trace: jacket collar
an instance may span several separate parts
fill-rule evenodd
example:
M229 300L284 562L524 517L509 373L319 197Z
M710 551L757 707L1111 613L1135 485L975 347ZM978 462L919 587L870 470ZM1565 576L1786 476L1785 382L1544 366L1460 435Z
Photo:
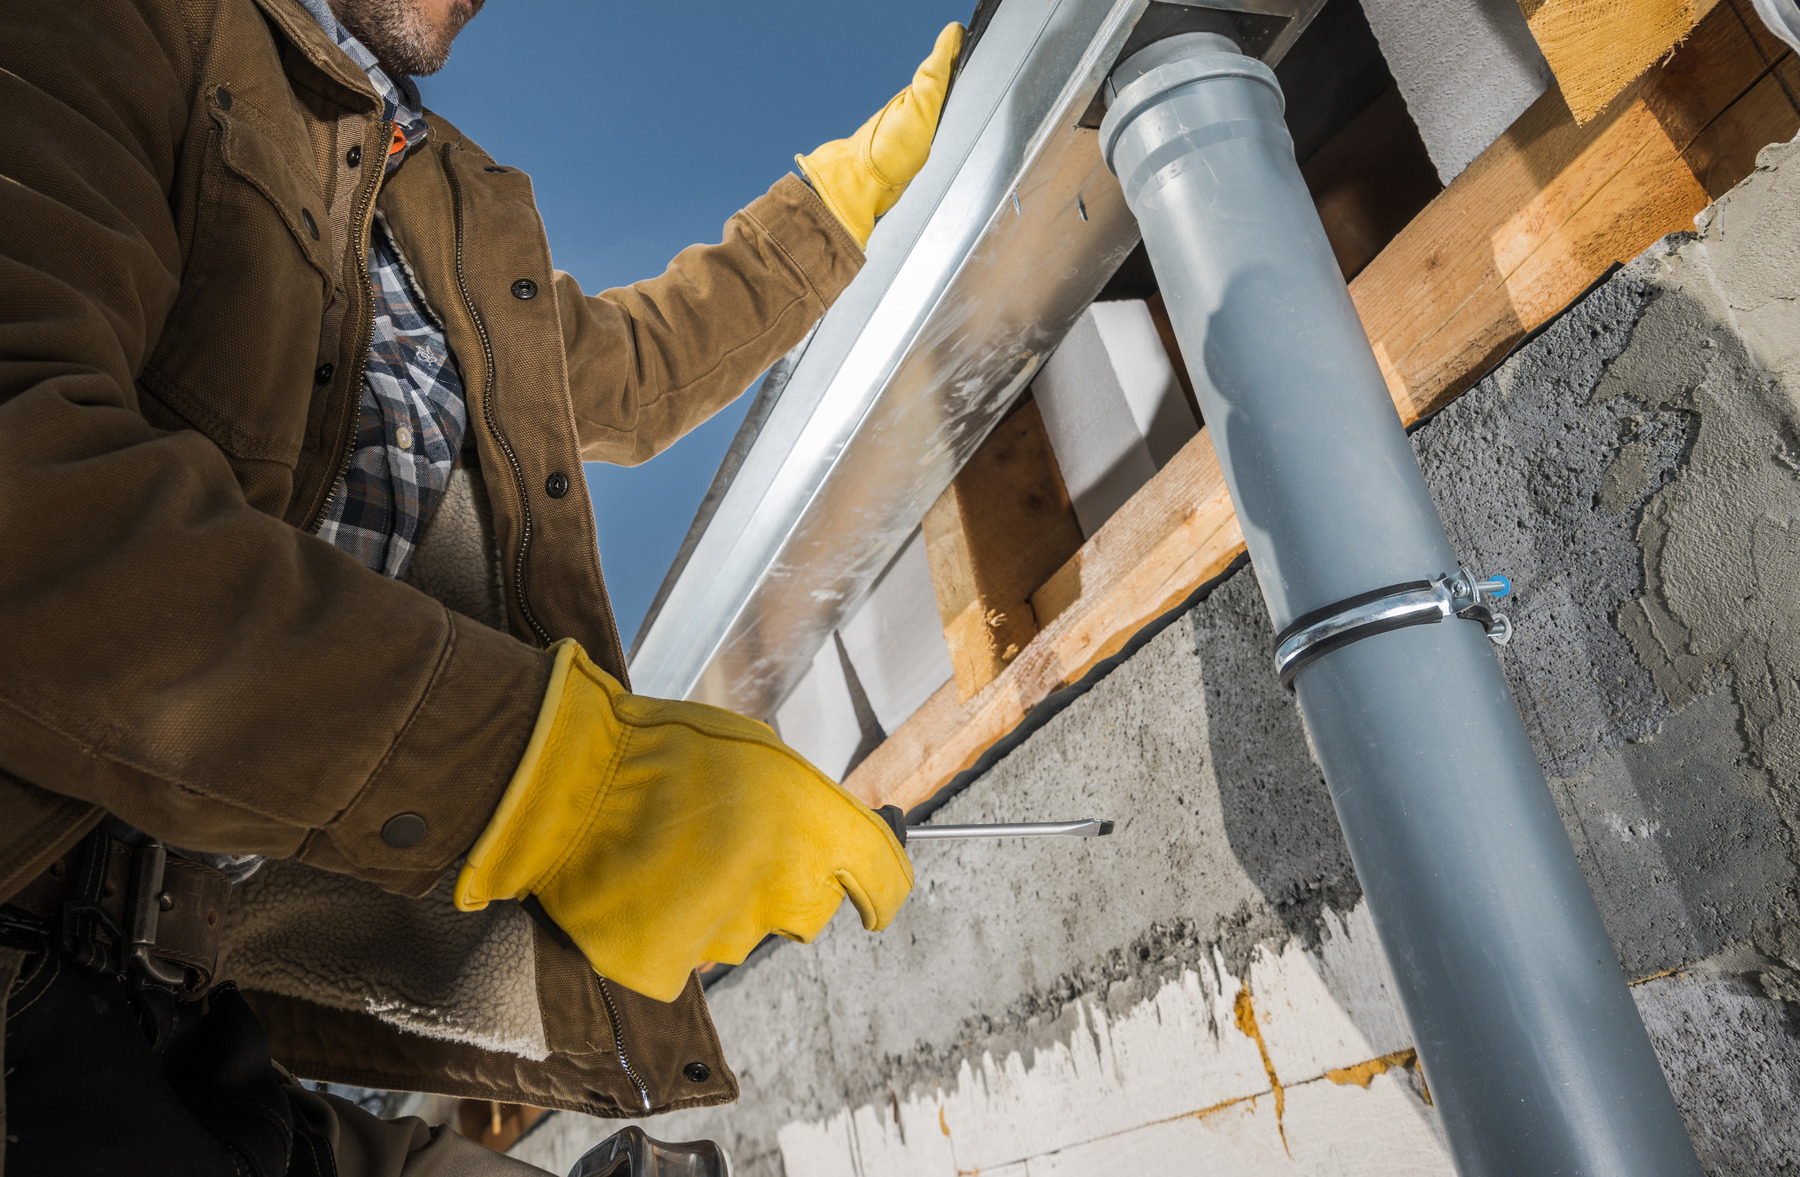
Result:
M415 82L407 75L391 73L380 64L375 54L344 26L331 9L327 0L300 0L303 6L345 55L349 56L370 80L383 100L385 116L403 127L410 128L422 119L422 101Z
M373 85L362 71L334 42L300 0L255 0L256 4L295 46L319 69L333 79L366 99L370 106L377 111L382 110L382 102Z

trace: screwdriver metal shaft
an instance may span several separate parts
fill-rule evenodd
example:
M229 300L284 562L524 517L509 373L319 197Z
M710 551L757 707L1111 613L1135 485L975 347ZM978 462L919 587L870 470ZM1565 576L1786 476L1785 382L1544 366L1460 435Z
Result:
M1105 819L1082 819L1073 821L1053 822L907 826L903 812L898 806L888 805L875 811L889 826L903 846L911 841L965 838L1026 836L1060 836L1089 838L1110 835L1113 831L1115 822Z
M907 841L987 837L1042 836L1094 837L1110 835L1114 825L1113 821L1101 819L1084 819L1061 822L1010 823L911 826L907 828Z

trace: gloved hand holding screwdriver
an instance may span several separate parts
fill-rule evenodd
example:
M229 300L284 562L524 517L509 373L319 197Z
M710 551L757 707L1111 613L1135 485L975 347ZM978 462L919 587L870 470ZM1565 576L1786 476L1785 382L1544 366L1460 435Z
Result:
M913 884L907 854L884 821L780 741L768 726L708 705L636 697L591 663L576 642L564 641L556 647L557 658L540 718L514 779L462 869L455 891L458 907L477 910L493 899L534 896L600 974L657 1000L674 1001L694 967L703 961L739 962L770 932L808 942L824 928L847 895L871 931L890 923Z

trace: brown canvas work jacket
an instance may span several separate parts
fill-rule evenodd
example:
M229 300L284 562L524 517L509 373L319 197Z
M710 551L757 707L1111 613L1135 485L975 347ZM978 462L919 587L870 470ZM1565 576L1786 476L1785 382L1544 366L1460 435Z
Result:
M696 984L665 1006L604 982L509 903L459 914L448 900L448 873L484 827L527 742L548 676L548 643L574 636L608 672L625 679L580 461L642 462L718 409L803 335L861 266L861 251L804 183L789 175L727 223L722 244L685 250L660 278L589 298L553 267L528 177L494 159L433 114L427 142L384 182L380 165L392 132L370 83L295 0L87 0L0 7L0 898L15 894L108 812L175 846L275 858L232 896L218 976L240 982L269 1030L276 1058L301 1076L623 1115L725 1102L737 1094ZM446 333L467 388L472 443L418 551L416 584L386 580L312 534L353 441L371 320L366 257L379 212Z

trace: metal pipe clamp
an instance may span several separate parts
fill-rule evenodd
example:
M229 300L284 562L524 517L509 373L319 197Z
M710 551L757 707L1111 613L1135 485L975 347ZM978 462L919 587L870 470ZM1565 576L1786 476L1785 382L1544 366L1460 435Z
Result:
M1495 645L1507 644L1513 628L1507 616L1495 613L1484 601L1509 595L1512 584L1504 575L1481 581L1465 568L1457 573L1379 588L1304 614L1284 629L1276 638L1276 669L1283 686L1290 686L1301 669L1328 653L1370 636L1413 626L1440 622L1455 617L1479 622Z

